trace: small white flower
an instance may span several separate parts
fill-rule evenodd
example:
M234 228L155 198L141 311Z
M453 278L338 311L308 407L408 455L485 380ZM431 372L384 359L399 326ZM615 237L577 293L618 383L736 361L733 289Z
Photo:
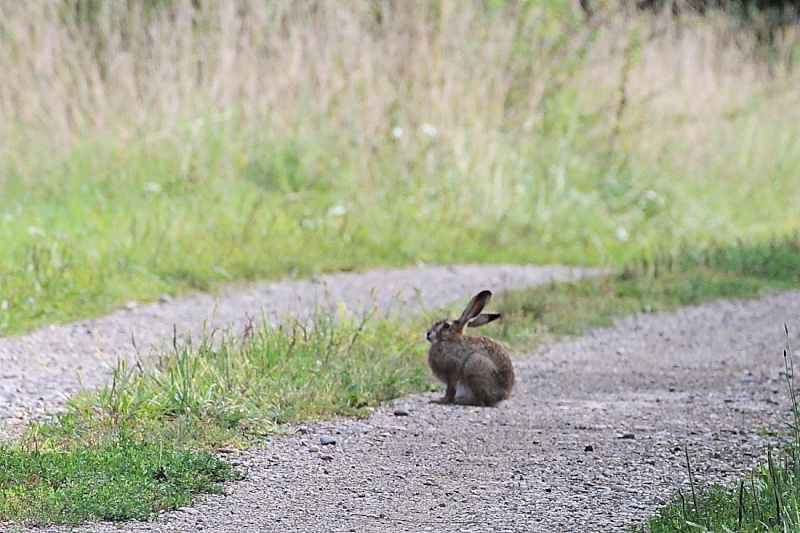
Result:
M402 136L404 132L402 128L398 126L399 127L395 127L392 131L392 136L396 139L398 139Z
M334 217L339 216L345 215L347 212L347 208L341 205L336 205L331 207L330 207L327 212L328 216Z
M4 311L8 311L9 307L9 301L7 300L2 300L4 301L0 302L0 310Z
M43 229L36 227L32 226L28 226L28 231L29 235L42 237L46 235L46 233Z
M438 134L438 129L434 126L428 123L423 123L421 127L423 133L428 136L433 138L434 136L435 138Z
M628 240L628 232L622 227L618 227L615 232L615 235L618 240L623 242Z
M161 187L158 183L154 183L150 182L144 184L144 190L148 192L157 193L161 191Z

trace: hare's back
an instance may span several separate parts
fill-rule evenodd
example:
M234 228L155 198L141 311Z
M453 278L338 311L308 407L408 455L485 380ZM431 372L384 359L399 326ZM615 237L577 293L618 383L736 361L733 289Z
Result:
M499 343L491 338L479 335L464 336L464 340L469 347L464 347L471 352L479 353L487 357L498 364L508 364L510 367L510 359L504 347Z
M493 367L493 373L503 387L512 388L515 380L513 366L505 348L502 345L490 338L483 336L474 335L466 337L470 342L474 354L478 355Z

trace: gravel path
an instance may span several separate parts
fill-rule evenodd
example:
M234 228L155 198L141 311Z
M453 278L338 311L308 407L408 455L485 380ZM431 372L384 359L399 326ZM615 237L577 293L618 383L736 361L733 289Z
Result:
M683 446L689 449L698 483L730 480L755 461L767 443L762 428L779 425L789 406L782 372L783 324L788 322L794 344L800 347L800 293L790 292L752 301L722 302L665 313L632 316L583 337L549 346L544 352L514 359L519 383L512 398L497 408L450 407L426 403L435 395L407 397L381 408L368 420L343 419L299 428L295 436L276 439L262 450L226 454L227 459L249 472L246 480L229 485L227 496L204 497L196 507L169 513L150 523L89 524L76 531L496 531L589 532L621 531L649 515L663 499L687 482ZM101 320L44 330L22 339L0 341L3 380L23 390L0 396L14 410L26 405L15 398L41 396L47 407L58 404L33 382L26 386L27 372L49 381L80 367L98 384L106 374L97 370L100 356L84 350L87 345L102 346L110 356L122 354L108 349L114 337L124 348L132 327L146 343L168 338L172 323L191 324L213 305L210 298L200 297L186 301L139 308ZM306 304L328 291L327 306L343 296L351 307L367 296L370 285L383 286L375 301L384 306L397 291L401 300L417 301L413 287L420 287L426 307L462 298L485 286L493 289L542 282L552 275L569 276L578 272L487 266L395 271L331 276L320 281L260 286L219 300L217 319L240 321L245 311L255 314L261 302L280 313L303 309L291 303L301 294ZM33 352L49 358L50 374L43 374L22 357ZM322 445L319 437L333 437L335 444ZM106 327L106 337L91 334ZM69 382L58 377L59 387Z

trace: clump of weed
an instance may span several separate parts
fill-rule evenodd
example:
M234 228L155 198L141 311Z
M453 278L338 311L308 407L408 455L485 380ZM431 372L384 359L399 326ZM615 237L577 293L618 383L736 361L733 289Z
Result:
M328 417L335 414L365 415L368 408L407 393L423 390L429 387L419 335L410 325L396 324L365 314L359 319L319 312L308 322L293 320L272 327L265 319L260 325L249 324L241 336L229 331L213 331L196 342L174 342L173 350L160 355L153 361L132 365L121 359L108 384L96 392L81 393L69 401L73 416L106 423L111 426L130 419L146 425L154 421L168 425L188 422L202 428L209 446L219 439L253 437L274 431L285 423Z

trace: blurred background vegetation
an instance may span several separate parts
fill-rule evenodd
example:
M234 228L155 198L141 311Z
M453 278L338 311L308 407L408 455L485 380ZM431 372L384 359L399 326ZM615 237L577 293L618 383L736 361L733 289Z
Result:
M416 263L489 262L613 265L683 247L767 239L795 232L800 218L800 92L795 65L800 37L791 1L774 8L768 3L561 1L250 1L244 2L67 0L60 2L11 1L0 4L0 220L0 335L23 331L40 324L103 313L124 301L219 287L221 283Z

